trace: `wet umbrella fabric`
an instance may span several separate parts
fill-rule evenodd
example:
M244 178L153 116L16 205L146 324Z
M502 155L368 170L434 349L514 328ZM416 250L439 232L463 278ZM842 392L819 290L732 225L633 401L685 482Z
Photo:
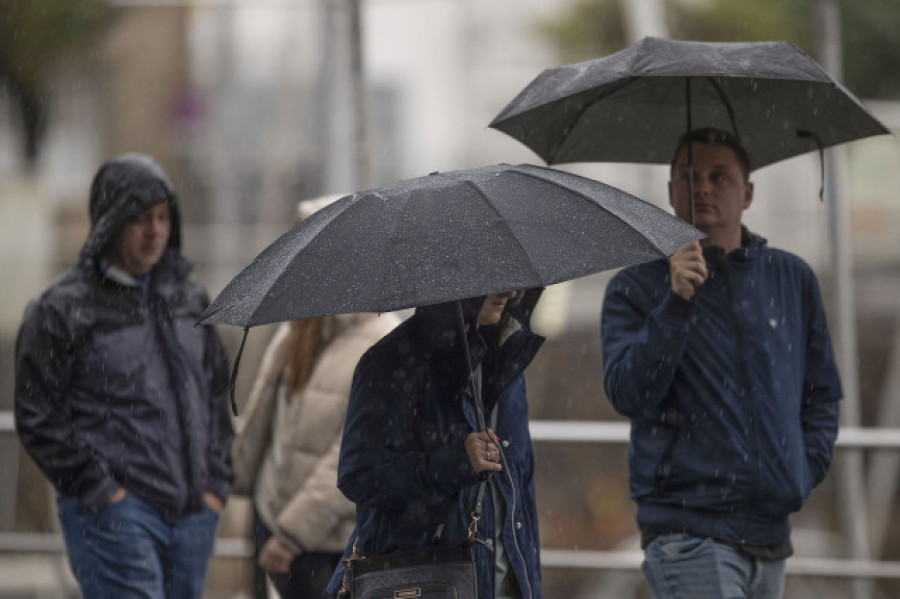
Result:
M685 244L703 237L702 233L659 208L603 183L554 169L527 165L495 165L476 169L438 173L347 196L313 214L270 245L226 286L201 316L200 324L226 324L247 327L304 317L353 312L385 312L511 290L543 286L669 255Z
M549 164L602 161L669 164L679 138L688 130L712 127L733 133L747 150L753 170L809 151L889 132L846 87L830 77L816 62L791 42L716 43L669 40L649 37L636 44L609 56L545 70L518 94L488 126L504 132L527 145Z

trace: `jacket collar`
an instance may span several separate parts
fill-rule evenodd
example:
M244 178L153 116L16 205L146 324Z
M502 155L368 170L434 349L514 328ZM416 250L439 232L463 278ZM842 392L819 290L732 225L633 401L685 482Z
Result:
M711 265L719 264L724 262L730 260L738 264L748 263L758 258L763 251L767 248L767 240L763 237L749 231L743 224L741 227L741 247L734 250L727 255L721 247L715 246L708 246L703 250L707 263Z
M489 413L498 394L522 373L534 357L545 339L529 331L530 319L543 288L525 290L509 310L512 317L507 324L509 328L499 334L502 341L498 349L490 352L486 339L497 333L489 327L481 327L481 331L475 325L477 315L484 301L484 296L461 300L466 332L466 338L474 370L484 363L487 368L482 371L485 411ZM462 337L458 318L457 301L418 308L410 324L414 327L414 334L431 354L430 364L441 381L462 393L468 381L468 367L464 348L460 341Z
M148 275L148 286L156 289L163 290L170 287L172 283L179 283L185 281L190 275L194 266L177 250L171 247L166 250L161 258ZM82 265L90 271L94 272L99 279L124 287L137 287L142 284L137 278L121 270L110 265L100 256L83 258Z

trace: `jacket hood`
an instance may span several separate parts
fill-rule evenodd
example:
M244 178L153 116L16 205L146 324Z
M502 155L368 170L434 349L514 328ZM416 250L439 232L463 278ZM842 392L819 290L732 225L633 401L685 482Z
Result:
M730 256L738 263L743 263L755 259L767 246L767 239L750 231L743 224L741 227L741 246L733 251L727 256L722 248L717 246L708 246L704 248L704 255L708 263L714 264L723 261Z
M181 219L178 198L171 183L162 168L150 157L142 154L130 153L121 155L106 162L97 170L91 185L89 203L91 230L81 250L81 260L91 260L99 255L128 222L136 218L157 203L165 201L169 204L171 219L171 230L168 246L180 251Z
M430 348L438 352L460 352L460 330L456 301L451 301L417 308L418 334L425 340ZM532 288L520 293L508 303L507 310L513 319L523 327L530 328L530 319L544 288ZM471 346L475 343L474 339L477 335L475 323L486 296L479 296L460 300L467 334Z

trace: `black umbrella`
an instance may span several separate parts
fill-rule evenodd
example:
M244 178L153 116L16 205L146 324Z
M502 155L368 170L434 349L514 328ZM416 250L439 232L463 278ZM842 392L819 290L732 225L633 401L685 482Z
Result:
M497 165L468 170L454 171L401 181L390 186L349 195L320 210L273 242L227 285L201 316L200 324L226 324L247 327L304 317L353 312L385 312L511 290L544 286L613 268L668 256L687 243L702 238L703 234L657 207L606 184L555 169L526 165Z
M199 324L231 324L248 328L256 325L329 314L363 312L385 312L513 290L540 287L618 267L668 256L684 245L705 236L701 232L656 207L609 185L558 170L528 165L496 165L475 169L433 174L346 196L312 214L265 249L225 287L200 317ZM233 390L243 346L242 342L232 374L232 409L237 413ZM473 385L479 421L484 426L477 386ZM464 336L461 305L457 305Z
M890 133L846 87L830 77L816 62L791 42L710 43L649 38L609 56L545 70L518 94L489 125L524 143L549 164L599 161L653 163L669 163L679 138L688 130L711 127L732 132L747 150L752 170L800 154L868 136Z

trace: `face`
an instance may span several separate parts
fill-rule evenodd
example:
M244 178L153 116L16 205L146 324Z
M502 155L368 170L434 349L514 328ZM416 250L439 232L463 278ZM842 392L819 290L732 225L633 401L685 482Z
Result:
M695 226L715 240L719 235L740 235L742 212L749 207L753 197L753 184L745 179L734 150L726 146L700 143L692 144L693 159L694 203ZM681 149L674 163L669 184L670 202L677 216L686 221L690 220L689 176L687 147Z
M481 308L478 314L477 321L478 326L482 326L495 324L499 322L503 311L508 301L516 296L517 291L510 291L504 293L487 295Z
M112 243L108 257L113 265L132 275L143 275L150 271L161 258L168 244L171 231L171 218L169 206L166 202L159 202L132 221L126 224Z

